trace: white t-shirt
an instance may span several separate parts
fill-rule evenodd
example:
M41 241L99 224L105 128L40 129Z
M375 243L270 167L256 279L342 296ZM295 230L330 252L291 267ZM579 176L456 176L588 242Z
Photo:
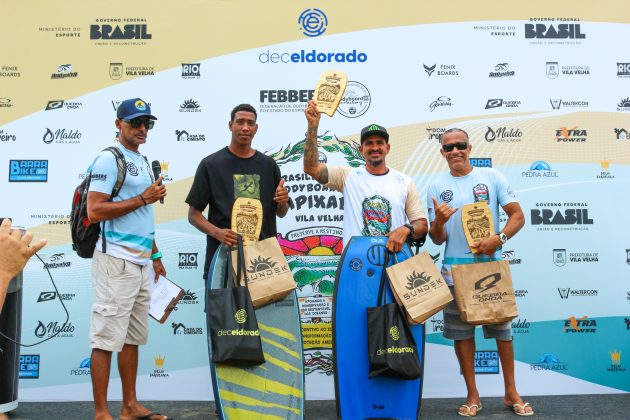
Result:
M500 252L498 248L493 257L473 254L468 246L463 229L461 215L461 209L464 205L482 201L487 201L493 216L493 225L496 233L500 232L499 219L499 205L504 206L513 202L518 202L505 177L498 171L494 169L473 167L472 171L464 176L456 177L448 173L442 175L428 187L427 194L428 213L430 222L435 221L435 215L432 198L435 198L438 204L447 203L454 209L459 209L445 224L447 238L442 269L442 274L449 285L453 285L451 270L451 264L462 264L500 259Z
M425 218L422 201L411 178L391 168L385 175L371 175L364 167L356 168L328 166L329 180L325 186L344 193L344 216L343 233L344 247L352 236L383 236L410 221Z

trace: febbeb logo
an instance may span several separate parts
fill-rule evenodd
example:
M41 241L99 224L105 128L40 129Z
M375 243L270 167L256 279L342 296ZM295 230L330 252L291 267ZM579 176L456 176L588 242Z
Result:
M469 161L472 167L484 167L491 168L492 166L492 158L469 158Z
M558 24L557 27L553 24L539 24L525 24L525 39L585 39L586 35L581 32L581 24Z
M426 292L437 289L439 287L444 285L443 279L439 278L434 279L425 272L418 273L414 270L411 274L407 276L407 284L405 288L410 291L403 294L403 299L407 301L417 296L422 296Z
M182 78L185 79L199 79L200 77L200 67L201 63L182 63Z
M581 130L576 126L571 128L563 127L556 130L554 139L556 142L575 143L582 143L587 141L588 137L587 130Z
M529 178L557 178L558 176L557 171L553 170L547 162L543 161L534 161L530 166L528 171L522 171L522 177Z
M312 8L314 9L305 9L300 15L298 19L299 27L303 34L309 37L316 37L321 35L327 30L328 20L326 14L321 10Z
M48 160L10 160L9 177L9 182L47 182L48 178Z
M310 89L293 89L289 90L260 90L259 95L260 103L259 108L259 112L303 112L306 107L306 103L313 98L314 90Z
M198 266L198 253L179 253L179 260L178 267L181 269L196 269Z
M630 77L630 63L617 63L617 76L623 78L625 78Z
M567 318L564 322L563 332L568 333L596 333L597 321L595 320L589 320L587 315L580 318L572 317Z
M536 371L546 371L544 370L553 371L568 371L568 365L560 360L560 359L556 354L552 353L544 353L536 362L531 364L531 370Z
M19 379L38 379L40 370L40 354L26 355L21 354L19 357Z
M499 374L499 360L498 351L492 350L494 351L475 351L474 361L475 373L478 374Z
M348 81L345 92L337 110L338 113L345 117L352 118L356 118L361 116L367 112L371 104L371 94L365 85L357 81Z
M494 70L489 73L489 77L492 78L508 77L515 76L515 71L509 69L509 64L507 63L497 63L499 64L495 65Z

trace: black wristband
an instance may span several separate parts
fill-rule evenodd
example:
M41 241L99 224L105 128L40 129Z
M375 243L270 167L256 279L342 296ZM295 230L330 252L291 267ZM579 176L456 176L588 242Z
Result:
M147 204L147 203L143 196L141 194L137 196L143 201L141 202L145 203L142 205L146 206Z
M414 237L415 230L412 224L408 223L403 225L408 228L410 231L409 235L407 235L413 239Z

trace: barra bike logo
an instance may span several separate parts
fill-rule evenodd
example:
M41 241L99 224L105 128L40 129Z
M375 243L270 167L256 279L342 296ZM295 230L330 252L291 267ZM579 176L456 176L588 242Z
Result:
M165 364L166 356L158 355L153 357L154 366L154 370L149 374L150 378L165 378L169 377L169 374L165 372L165 367L164 369Z
M472 167L484 167L491 168L492 166L492 158L483 158L475 157L473 158L469 158L469 161Z
M200 70L201 63L181 63L182 69L181 77L184 79L200 79L201 75Z
M522 172L522 177L527 178L558 178L558 174L557 171L553 170L551 166L545 161L535 161L529 166L529 170Z
M429 104L429 109L432 113L436 108L449 107L453 106L453 103L450 97L444 96L440 96L433 101Z
M358 81L348 81L345 92L337 110L338 113L345 117L352 118L356 118L365 114L371 105L371 95L367 87Z
M57 67L57 71L56 72L51 74L51 79L57 79L74 78L78 77L78 73L72 71L72 64L62 64Z
M17 136L8 132L7 133L4 129L0 129L0 142L7 142L11 141L14 142L17 140Z
M607 370L609 372L623 372L627 370L622 366L621 360L621 356L622 352L618 350L613 350L609 352L611 361L611 365L610 366Z
M566 254L566 249L553 249L553 259L554 265L558 266L559 267L565 266L567 261Z
M556 354L552 353L545 353L538 358L537 362L531 364L530 367L532 371L544 371L546 370L551 371L568 371L568 365L562 361Z
M515 76L515 71L509 69L509 63L505 62L503 63L499 63L494 66L494 71L490 72L488 77L493 78L510 77Z
M364 63L369 59L366 53L354 49L348 52L324 52L313 49L309 51L302 49L298 52L279 52L267 50L259 54L258 58L259 62L265 64L270 63L274 64L285 63Z
M185 324L179 323L172 323L173 333L175 335L199 335L203 334L203 328L197 327L193 328L189 328L184 325Z
M9 182L47 182L48 178L48 160L9 160Z
M598 291L593 289L589 290L590 289L581 289L561 288L557 289L561 299L567 299L570 297L595 297L598 295Z
M435 64L429 65L423 64L423 68L430 78L434 72L438 76L445 76L450 77L459 75L459 70L457 69L455 64L443 64L439 65Z
M554 140L558 143L562 142L565 143L582 143L587 141L588 137L587 130L582 129L578 129L578 126L576 126L569 128L563 126L555 131L555 135Z
M201 107L198 102L191 98L191 99L186 100L181 104L179 108L179 112L201 112Z
M53 132L49 127L44 134L42 139L45 144L50 144L54 142L56 144L79 144L82 134L76 128L75 130L71 129L66 130L66 128L57 129Z
M595 333L597 328L597 320L588 319L588 316L584 316L580 318L576 318L575 316L572 316L563 321L563 331L566 333Z
M13 105L11 99L4 97L0 97L0 108L11 108Z
M630 77L630 63L625 62L627 63L617 63L617 76L621 78L626 78Z
M79 368L71 369L70 374L72 376L90 376L91 374L91 369L90 371L91 364L91 360L88 356L88 358L84 358L80 363L78 367Z
M499 374L499 360L498 351L485 351L475 351L474 360L474 368L476 374Z
M630 111L630 97L625 97L627 98L622 98L618 104L617 105L617 111Z
M326 14L319 9L311 8L313 9L305 9L298 18L298 23L300 31L305 35L309 37L316 37L322 35L326 31L328 24L328 20Z
M179 257L178 266L179 269L198 269L198 253L179 253Z
M71 322L60 324L56 321L52 321L45 325L41 320L38 320L38 324L34 331L35 336L39 338L50 337L58 333L55 338L69 338L73 337L73 333L75 329Z
M40 354L33 354L29 355L25 354L20 354L19 359L19 379L39 379L40 367Z
M146 18L98 18L95 23L90 25L90 39L97 41L116 41L114 42L96 42L96 45L146 45L146 40L152 39L152 35L149 31Z
M505 142L514 143L522 141L523 133L519 128L510 128L503 126L493 128L487 125L487 130L484 137L487 142Z

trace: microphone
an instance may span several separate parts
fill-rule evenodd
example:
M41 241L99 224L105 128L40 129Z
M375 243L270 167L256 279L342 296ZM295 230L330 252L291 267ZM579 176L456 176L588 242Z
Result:
M158 160L154 160L153 162L152 160L152 168L154 176L154 178L157 180L159 178L161 171L161 166L159 161ZM160 203L163 204L164 204L164 197L160 198ZM161 185L161 181L160 184L158 185Z

